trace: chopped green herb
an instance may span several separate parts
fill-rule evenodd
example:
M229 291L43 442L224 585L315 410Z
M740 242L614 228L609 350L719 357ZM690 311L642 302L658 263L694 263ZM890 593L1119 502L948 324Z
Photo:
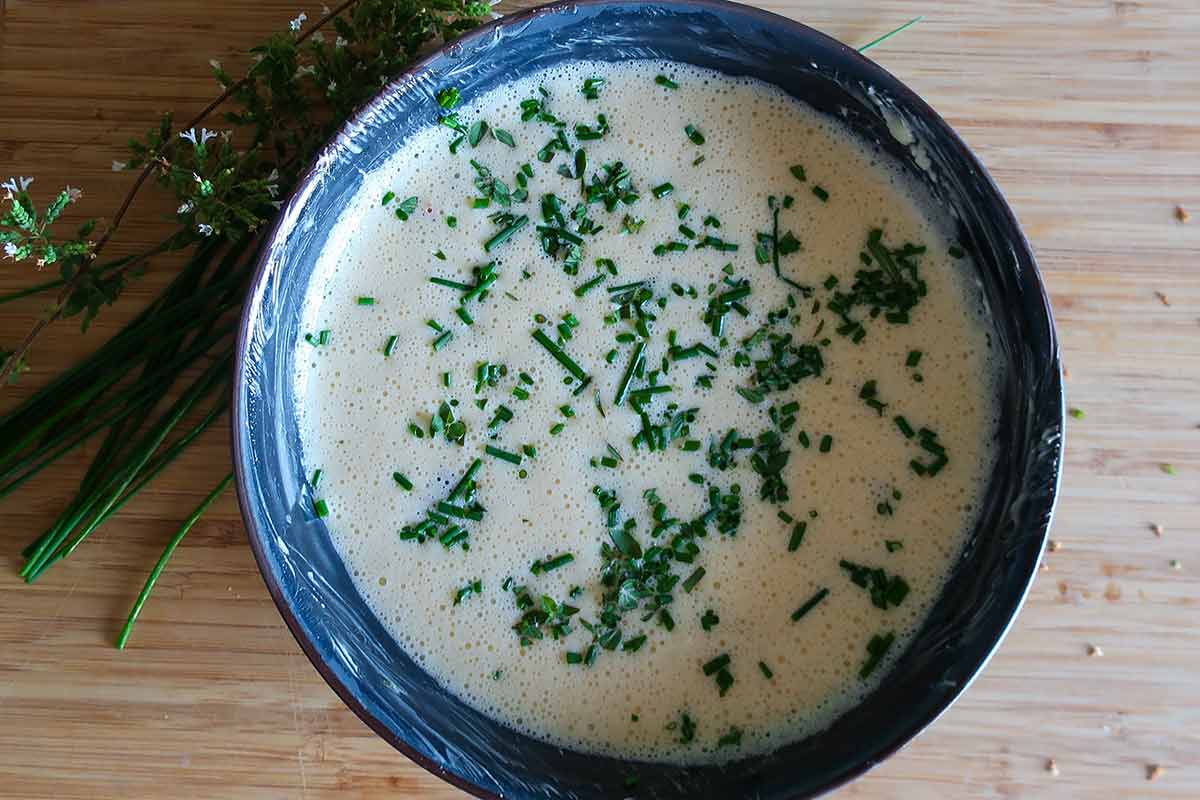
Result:
M792 621L798 621L804 617L818 605L829 595L829 588L823 588L819 590L796 610L791 616Z
M574 555L570 553L564 553L546 560L536 560L531 566L531 570L532 574L537 575L547 573L566 565L574 561Z
M701 618L701 626L704 631L709 631L719 623L719 616L710 609L705 611Z
M1072 407L1069 412L1070 416L1075 419L1081 420L1085 418L1085 412L1081 409L1077 407Z
M870 676L882 661L888 651L895 642L895 632L890 632L885 635L874 635L868 643L867 648L868 655L861 668L859 674L861 679L865 679Z
M326 517L329 513L328 505L324 499L318 499L314 501L314 510L318 518L319 517Z
M773 672L765 662L759 660L758 666L761 672L765 678L769 680L773 678Z
M481 580L477 579L456 591L453 604L456 606L462 604L468 598L473 595L481 594L483 588Z
M812 188L812 192L821 202L827 202L830 196L828 191L819 185L814 185Z
M368 296L360 296L355 299L358 306L371 306L375 304L375 298Z
M679 88L679 84L664 75L660 74L655 77L655 83L668 89L674 90Z
M802 182L806 181L806 173L804 167L801 165L794 165L790 167L791 174L798 180Z
M485 453L501 460L517 465L522 464L522 456L487 444L485 447Z
M667 197L674 191L673 184L666 182L652 188L652 193L656 199L661 199Z
M314 490L318 488L324 473L322 469L319 468L314 470L310 480L310 484Z
M392 478L402 488L407 491L411 491L414 485L411 480L399 472L394 472Z
M685 126L685 132L690 141L694 144L698 146L705 144L705 138L702 132L692 124L690 123Z

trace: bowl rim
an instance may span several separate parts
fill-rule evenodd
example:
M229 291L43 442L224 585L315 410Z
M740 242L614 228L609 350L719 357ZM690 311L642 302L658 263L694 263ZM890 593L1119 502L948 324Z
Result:
M273 570L255 517L249 511L245 430L237 423L246 411L244 401L252 324L261 309L263 284L271 266L271 246L290 218L289 212L305 199L325 160L341 138L359 128L412 79L427 70L431 63L446 56L447 50L490 38L500 29L519 26L535 18L579 8L661 5L739 15L768 25L785 27L804 37L816 39L841 50L868 71L877 71L894 81L893 93L914 109L942 124L951 145L956 147L976 172L976 180L995 193L1004 216L1003 225L1015 233L1010 244L1026 256L1048 325L1052 372L1058 381L1058 433L1052 485L1048 486L1038 551L1009 607L1005 624L986 653L971 667L969 675L934 713L913 719L898 735L875 755L848 766L818 791L816 796L825 795L855 780L898 752L947 712L982 673L1011 630L1035 580L1057 508L1062 478L1062 453L1065 447L1065 394L1062 389L1061 352L1052 307L1034 252L1006 197L977 156L950 124L904 82L856 49L808 25L762 8L728 0L557 0L502 16L448 41L402 70L342 123L299 180L263 239L264 244L249 285L237 332L230 418L235 480L239 508L255 561L276 607L295 640L322 678L348 708L383 740L426 771L473 796L491 800L503 797L475 784L416 750L367 708L326 662L290 607L281 582Z

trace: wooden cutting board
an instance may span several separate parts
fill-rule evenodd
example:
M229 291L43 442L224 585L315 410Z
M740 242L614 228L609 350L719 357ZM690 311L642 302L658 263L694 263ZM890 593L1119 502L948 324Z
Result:
M1194 1L865 0L849 3L785 0L767 6L857 45L919 13L927 19L871 54L937 107L975 149L1011 200L1040 257L1063 339L1070 404L1086 414L1070 421L1063 488L1053 537L1057 542L1013 630L985 673L946 716L900 754L836 796L865 798L1200 797L1200 207L1200 5ZM178 523L228 468L227 427L208 436L78 552L31 587L16 580L17 551L48 524L74 489L91 449L67 459L0 505L0 796L16 798L445 798L461 796L387 747L339 702L300 652L269 599L250 555L232 494L221 499L178 551L124 653L111 642L145 575ZM109 215L132 178L109 170L127 138L150 127L161 110L189 116L215 95L206 62L215 56L231 67L244 64L243 50L305 9L275 0L9 2L0 19L0 172L36 176L43 192L68 183L86 189L81 214ZM25 381L0 396L5 409L108 337L159 289L177 262L165 258L86 334L62 322L38 343ZM152 191L141 195L112 249L128 253L165 232L167 206ZM42 310L39 300L0 305L0 345L15 343ZM38 281L26 266L0 262L0 293ZM1193 210L1190 225L1176 219L1176 204Z

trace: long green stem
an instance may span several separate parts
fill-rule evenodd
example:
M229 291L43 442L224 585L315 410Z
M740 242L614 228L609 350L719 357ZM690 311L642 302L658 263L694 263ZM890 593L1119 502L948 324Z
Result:
M924 17L918 16L898 27L858 48L858 52L862 53L886 41L901 32L921 21Z
M124 649L131 634L132 629L153 589L175 550L198 520L219 497L231 482L234 476L231 472L219 483L183 523L167 545L148 577L146 582L133 605L116 642L117 649Z
M86 505L88 509L102 501L105 494L110 498L97 514L96 519L111 507L134 479L137 473L151 457L171 430L196 402L213 388L222 376L233 352L228 350L184 393L154 427L149 430L135 449L129 466L109 480L105 486L93 493L93 500ZM94 520L69 542L63 544L87 510L77 515L73 525L66 526L36 551L20 571L21 576L28 582L32 582L50 566L68 555L95 530Z

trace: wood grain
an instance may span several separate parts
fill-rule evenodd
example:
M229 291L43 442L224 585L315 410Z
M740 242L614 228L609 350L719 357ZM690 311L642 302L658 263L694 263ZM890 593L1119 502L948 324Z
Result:
M864 0L851 3L781 0L766 5L856 45L919 13L927 20L871 53L941 111L980 155L1015 207L1039 255L1063 337L1070 403L1087 413L1070 424L1063 491L1053 536L1059 542L1014 629L986 672L950 712L906 750L837 796L859 798L1200 797L1200 235L1200 6L1195 2ZM393 752L346 710L313 670L282 624L253 565L232 495L223 498L181 547L123 654L111 647L119 624L165 540L227 468L228 426L215 430L79 552L32 587L15 579L16 554L68 499L91 450L72 456L4 503L0 547L0 796L13 798L216 797L451 798L461 795ZM131 178L109 170L127 138L151 125L159 111L195 112L214 95L207 59L243 64L242 51L301 10L278 0L11 2L0 18L0 172L37 176L41 191L69 183L86 189L83 215L111 214ZM164 258L84 335L62 322L37 344L26 380L0 398L3 409L102 342L156 292L177 262ZM113 254L132 251L166 232L164 200L147 191L112 246ZM0 307L0 343L18 340L42 309L34 300ZM0 266L0 292L37 281L29 270ZM1175 220L1176 203L1193 210L1191 225ZM1156 781L1146 780L1152 764L1164 767ZM1103 657L1087 657L1088 644L1101 646Z

